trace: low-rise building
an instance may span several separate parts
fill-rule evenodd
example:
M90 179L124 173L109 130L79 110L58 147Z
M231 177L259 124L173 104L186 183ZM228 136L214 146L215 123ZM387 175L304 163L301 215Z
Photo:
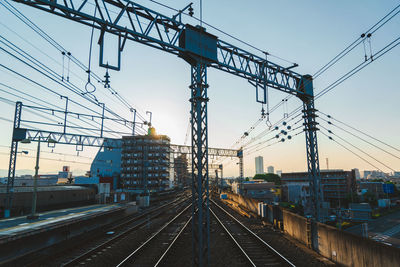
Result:
M369 192L375 195L376 199L386 196L386 195L383 189L383 182L375 182L363 181L358 182L359 190L363 193Z
M331 207L335 207L338 206L339 201L345 200L350 193L355 193L357 189L355 174L354 170L350 171L336 170L321 170L321 188L324 201L329 202ZM292 184L305 183L309 183L309 179L308 172L295 172L293 173L282 173L281 180L283 186Z
M257 199L261 201L268 202L270 203L274 201L278 201L279 196L278 198L277 192L279 192L279 190L277 186L272 182L253 182L249 181L251 182L233 183L232 186L232 191L237 194L239 194L246 197Z

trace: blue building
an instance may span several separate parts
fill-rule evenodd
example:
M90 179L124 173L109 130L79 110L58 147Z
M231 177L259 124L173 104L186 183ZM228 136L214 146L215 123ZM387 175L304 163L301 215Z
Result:
M122 140L113 140L114 145L116 141L119 148L112 148L108 146L107 138L104 142L103 148L101 147L94 159L91 165L90 172L90 176L95 177L93 176L102 177L119 177L121 172L121 158L122 144Z

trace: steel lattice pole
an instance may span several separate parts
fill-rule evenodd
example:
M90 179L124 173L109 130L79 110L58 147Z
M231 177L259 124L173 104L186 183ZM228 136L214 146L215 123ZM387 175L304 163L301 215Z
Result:
M191 114L192 136L192 196L193 204L192 213L193 213L192 228L193 266L208 266L209 262L209 211L208 168L208 150L207 107L208 98L207 95L207 67L205 63L198 62L191 66L191 83L190 87L191 91Z
M14 118L13 133L10 154L10 158L8 174L6 194L6 208L4 212L4 217L6 218L10 217L12 205L12 200L13 196L14 186L15 171L17 156L18 142L15 137L17 129L20 127L21 114L22 108L22 102L16 102L15 114Z
M322 195L320 181L320 171L317 138L317 126L314 101L312 77L307 75L304 78L302 86L304 91L307 92L308 97L303 99L303 112L305 131L307 155L307 162L309 179L313 214L313 221L321 221L321 214L320 210L322 202ZM314 249L318 250L318 234L315 225L312 229L312 245Z

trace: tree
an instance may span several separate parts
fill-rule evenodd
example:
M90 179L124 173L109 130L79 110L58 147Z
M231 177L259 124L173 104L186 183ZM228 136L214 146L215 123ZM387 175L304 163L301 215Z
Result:
M376 195L374 193L370 192L367 192L363 195L364 201L368 202L371 206L377 206L377 202Z
M268 182L274 182L276 186L277 185L281 185L281 181L280 176L279 176L275 174L269 173L267 174L256 174L253 179L257 179L257 180L261 179Z
M349 203L360 203L360 199L359 195L355 192L352 192L347 194L345 200L344 198L343 204L344 206L348 206Z

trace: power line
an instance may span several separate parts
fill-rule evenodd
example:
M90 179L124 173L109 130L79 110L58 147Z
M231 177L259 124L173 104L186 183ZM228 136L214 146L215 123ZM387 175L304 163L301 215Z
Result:
M400 159L400 157L378 146L353 133L329 121L322 118L321 119L326 122L330 125L332 125L341 130L357 138L374 147L394 157L398 159Z
M44 160L53 161L63 162L64 164L64 162L80 164L85 165L91 165L91 163L89 162L74 161L58 159L42 157L40 157L40 160ZM22 155L23 158L37 158L34 156L30 156ZM6 155L10 155L8 153L0 152L0 154Z
M339 85L358 72L387 53L396 47L400 44L400 37L398 37L373 55L374 60L366 61L365 61L361 63L332 83L316 95L315 99L317 99L330 91L334 88Z
M54 47L61 52L68 54L68 52L62 45L57 42L31 20L24 15L10 3L6 0L3 0L11 7L7 7L7 6L0 2L6 9L19 19L26 25L29 27L50 44ZM136 108L131 105L114 89L111 86L106 88L118 99L128 108L131 110ZM80 61L72 55L68 57L70 57L75 64L83 70L86 71L87 67ZM91 76L96 79L100 83L104 83L101 78L97 75L91 71ZM146 120L138 111L137 116L144 121Z
M382 172L382 170L370 162L353 151L347 147L331 137L326 134L322 131L319 132L321 133L325 136L330 140L331 140L336 143L340 146L342 147L359 158L373 167L378 170Z
M20 99L22 99L33 103L47 109L51 109L49 107L29 99L22 96L17 95L7 91L0 89L0 91L1 91L14 96ZM93 131L97 133L100 130L96 129L89 129L82 127L75 123L71 122L68 123L77 127L72 127L77 129L88 130ZM63 126L58 124L58 121L57 121L53 119L39 114L32 111L33 110L28 110L29 113L35 114L40 117L42 117L54 122L57 122L57 125L52 125L55 126ZM37 98L26 93L24 93L10 86L8 86L2 83L0 83L0 85L2 85L8 88L16 91L22 94L22 93L27 95L33 98L37 99ZM63 121L65 119L53 114L53 116ZM96 127L91 123L86 121L85 123L91 125L92 127ZM42 101L55 107L57 107L56 106L46 102L47 101L40 100ZM42 110L38 110L43 113L48 114ZM78 118L81 120L86 119L83 117ZM108 127L104 127L105 129L109 129ZM79 131L82 133L87 134L81 131ZM37 123L41 123L39 122L34 122ZM27 122L26 119L25 122ZM68 127L71 128L71 126Z
M43 49L40 49L31 42L17 33L6 25L0 22L1 25L17 36L22 40L31 46L35 49L40 53L44 55L54 62L60 66L61 66L64 68L63 64L62 64L52 57L43 51ZM115 103L119 105L122 102L117 102L117 99L115 98L109 98L109 96L105 94L102 90L97 91ZM86 81L73 71L71 70L67 70L76 77L83 82ZM67 80L67 83L69 83L69 80Z
M363 42L363 41L365 37L360 36L348 46L337 55L321 68L316 72L313 74L314 79L321 75L323 73L331 67L350 52L356 47ZM384 22L380 25L379 24L389 16L397 9L400 7L400 5L398 5L387 14L375 24L370 28L366 31L363 33L368 33L373 34L400 12L400 10L398 11ZM379 25L380 26L375 29L374 28ZM373 30L372 32L370 31Z
M40 153L54 154L56 155L69 156L74 157L85 158L93 160L94 159L93 157L89 157L80 155L77 155L65 153L52 152L48 151L42 151L41 149ZM38 150L26 148L23 148L23 150L33 151L37 151ZM0 145L0 147L9 148L9 149L12 147L4 145Z
M335 118L330 115L324 113L320 111L318 112L320 113L328 117L328 118L340 123L350 128L355 131L364 135L376 141L393 149L399 152L400 152L400 149L397 148L376 138L371 135L364 132L346 123Z
M336 134L324 127L325 126L320 125L320 126L331 134L337 137L341 140L357 150L371 158L382 165L391 170L394 172L395 170L387 165L370 154L361 149L343 138Z
M361 41L359 40L363 38L361 36L357 39L351 44L347 47L330 61L320 69L313 75L315 79L329 68L333 66L339 60L346 55L362 42L362 39ZM398 11L390 17L388 17L400 7L400 5L398 5L375 24L365 32L373 34L399 13L400 13L400 10ZM286 101L292 97L294 96L292 95L288 95L290 96L286 96L283 100L278 103L272 108L270 110L270 114L274 111ZM235 144L239 142L241 140L239 139ZM384 20L387 18L388 18L385 22ZM384 21L382 24L379 24L383 21ZM370 62L368 64L372 62L370 60ZM378 27L375 29L373 28ZM374 30L371 32L369 31ZM350 77L353 75L349 76Z

